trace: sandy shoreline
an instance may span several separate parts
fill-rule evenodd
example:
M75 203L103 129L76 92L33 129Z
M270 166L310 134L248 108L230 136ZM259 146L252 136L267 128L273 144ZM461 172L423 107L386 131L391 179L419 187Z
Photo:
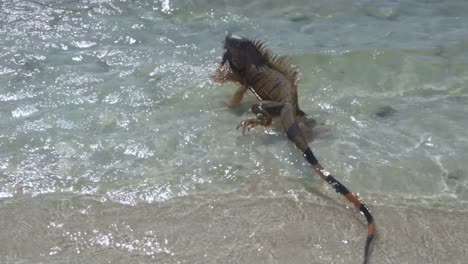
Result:
M294 195L265 193L243 194L230 193L222 194L203 193L178 198L163 202L133 206L124 205L110 201L102 202L100 197L72 195L49 195L21 199L13 198L3 199L0 204L0 223L3 227L0 231L0 263L361 263L366 228L363 219L353 209L346 209L346 203L341 199L335 198L329 189L323 196L298 192ZM390 205L387 200L395 197L369 196L375 202L370 205L376 218L378 236L374 244L371 263L462 263L468 252L468 238L463 230L468 228L466 206L448 198L434 199L403 199Z

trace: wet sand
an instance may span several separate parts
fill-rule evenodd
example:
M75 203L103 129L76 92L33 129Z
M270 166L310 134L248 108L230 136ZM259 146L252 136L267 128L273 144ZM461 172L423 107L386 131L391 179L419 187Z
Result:
M361 263L366 227L364 219L353 209L346 208L346 202L329 189L324 188L291 192L238 192L222 193L204 192L157 203L143 203L136 206L125 205L107 200L97 196L73 195L46 195L30 198L3 199L0 205L0 259L1 263ZM467 222L468 212L466 205L452 202L451 198L428 199L365 195L376 219L378 235L375 240L370 263L464 263L468 250Z

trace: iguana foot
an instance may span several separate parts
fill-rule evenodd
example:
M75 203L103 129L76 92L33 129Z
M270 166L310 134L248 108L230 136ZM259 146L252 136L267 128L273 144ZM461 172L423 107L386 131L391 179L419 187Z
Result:
M230 101L224 101L224 105L229 108L234 108L239 106L240 105L240 101L239 103L232 100Z
M244 120L235 128L238 129L241 127L242 127L242 135L245 135L246 128L249 132L253 127L260 125L265 126L264 122L263 120L255 119L248 119Z

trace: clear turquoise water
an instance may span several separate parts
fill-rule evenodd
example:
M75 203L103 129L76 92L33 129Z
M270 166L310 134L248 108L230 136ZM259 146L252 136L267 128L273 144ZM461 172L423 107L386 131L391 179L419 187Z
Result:
M255 129L245 137L235 127L242 119L253 116L248 111L255 98L247 97L239 109L226 109L223 104L235 90L233 85L215 85L208 80L221 57L223 39L227 31L266 41L277 54L288 55L301 68L300 103L303 110L322 123L310 144L320 161L352 190L360 194L375 214L379 235L374 246L373 263L461 263L468 247L468 239L460 230L466 227L468 192L468 85L468 17L468 3L462 0L440 1L263 1L15 1L0 2L0 218L1 230L0 262L13 263L147 263L360 263L365 230L363 219L314 175L277 125L264 129Z

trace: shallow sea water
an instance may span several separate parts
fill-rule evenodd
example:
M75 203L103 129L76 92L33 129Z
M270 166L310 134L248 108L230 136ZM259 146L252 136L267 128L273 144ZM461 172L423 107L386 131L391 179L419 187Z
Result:
M320 123L310 144L321 163L368 204L374 215L378 231L370 263L463 263L468 252L467 220L468 214L468 74L468 2L462 0L352 1L337 0L301 1L126 1L107 0L53 1L10 1L0 2L0 248L0 263L361 263L366 230L365 221L347 202L314 174L277 125L254 129L244 136L235 128L241 120L252 116L249 110L255 98L248 95L238 109L227 109L222 103L234 93L235 85L216 85L209 79L220 58L224 36L229 32L267 41L274 53L288 56L302 71L299 92L301 108Z

